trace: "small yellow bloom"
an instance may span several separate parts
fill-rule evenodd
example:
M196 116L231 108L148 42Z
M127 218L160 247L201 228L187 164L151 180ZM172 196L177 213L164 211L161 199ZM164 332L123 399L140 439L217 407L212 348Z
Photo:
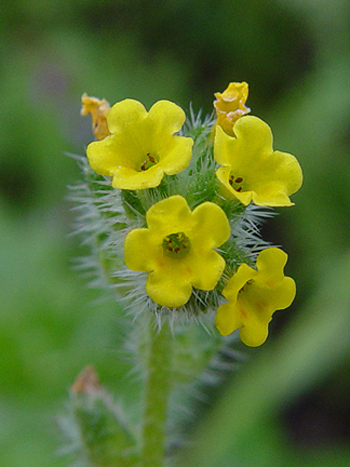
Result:
M250 108L246 107L245 104L248 97L248 84L245 82L239 83L235 82L231 82L227 88L223 93L215 93L216 100L213 102L217 117L216 125L220 125L226 133L232 136L234 135L233 128L234 123L242 116L250 112Z
M156 102L148 113L140 102L130 99L126 99L112 106L108 114L108 125L111 135L100 141L90 143L87 148L87 155L92 169L99 174L113 177L112 184L115 188L133 190L157 187L165 174L172 175L180 172L188 166L191 157L193 141L191 138L174 135L182 126L186 118L183 110L175 104L165 100Z
M192 287L207 291L214 289L225 267L225 262L221 255L214 250L227 241L230 235L230 228L228 220L223 210L215 204L210 202L203 203L191 211L185 199L179 195L175 195L160 201L153 205L148 211L146 217L148 227L131 230L126 237L124 246L126 266L132 270L145 272L149 273L146 284L146 292L157 304L171 308L183 306L189 299L192 292Z
M254 347L264 343L268 335L268 325L274 311L284 309L291 305L296 293L295 283L292 278L284 276L283 271L288 255L278 248L268 248L260 253L256 261L257 271L246 264L242 264L228 282L222 293L228 301L217 309L216 325L221 335L227 335L240 328L240 338L246 345Z
M97 98L88 96L85 92L81 97L82 102L81 115L84 116L91 112L92 120L92 124L93 132L97 139L101 140L110 134L109 129L108 131L107 117L110 107L108 101L104 99L100 100Z
M247 205L252 202L259 206L269 206L273 207L290 206L294 204L290 201L289 196L297 191L302 183L302 173L299 163L293 155L278 151L274 151L272 146L273 140L272 133L269 126L257 117L251 116L244 116L234 124L235 137L228 136L219 126L216 132L214 146L214 158L222 166L215 173L225 189L223 195L229 199L238 199L242 204Z

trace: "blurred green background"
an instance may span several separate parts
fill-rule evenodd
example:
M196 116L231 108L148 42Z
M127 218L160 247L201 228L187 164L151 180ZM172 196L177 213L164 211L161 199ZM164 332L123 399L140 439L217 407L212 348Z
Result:
M82 253L77 239L69 236L74 215L66 198L68 184L74 183L80 174L74 161L63 153L83 154L85 145L91 140L90 120L79 117L81 93L85 92L115 102L129 96L140 100L148 107L160 98L171 99L187 110L191 101L195 110L211 111L214 92L223 91L230 81L247 81L251 87L248 103L253 113L271 124L276 148L295 154L304 168L304 186L293 198L297 206L283 211L263 229L265 238L283 246L290 256L286 271L297 281L298 295L292 308L279 313L272 324L270 340L262 348L247 351L250 357L241 372L235 373L200 429L200 449L194 450L188 462L194 467L252 467L301 465L311 466L350 466L350 275L349 222L350 189L350 3L346 0L254 0L245 2L233 0L72 1L3 0L0 18L0 86L1 94L0 133L1 148L0 157L0 465L4 467L67 466L67 460L54 454L59 446L54 417L63 410L68 388L84 365L94 363L105 384L121 398L129 383L117 351L123 336L117 321L113 299L98 302L99 294L85 287L85 282L72 267L72 258Z

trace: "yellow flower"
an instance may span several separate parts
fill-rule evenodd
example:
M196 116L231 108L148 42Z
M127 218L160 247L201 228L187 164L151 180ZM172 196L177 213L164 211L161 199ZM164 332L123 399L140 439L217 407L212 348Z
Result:
M302 173L299 163L293 155L278 151L274 151L272 145L273 140L271 131L269 126L257 117L245 116L238 120L234 126L235 137L228 136L219 126L216 132L214 146L214 158L222 166L217 170L216 174L224 188L224 196L230 199L238 199L243 205L248 205L251 201L259 206L289 206L295 204L290 201L289 196L297 191L302 183Z
M108 125L111 135L98 142L92 142L87 148L87 155L92 169L99 174L113 177L112 184L115 188L133 190L156 187L160 184L164 174L172 175L178 173L187 167L191 157L193 140L187 137L183 137L173 134L179 131L185 120L185 113L180 107L171 102L165 100L156 102L148 113L142 104L136 100L126 99L114 105L110 110L107 117Z
M228 301L217 309L216 325L221 335L227 335L240 328L240 338L246 345L254 347L263 344L267 338L268 332L268 325L274 311L284 309L291 305L296 293L295 283L292 278L284 276L283 271L288 255L278 248L268 248L260 253L256 262L257 270L253 269L246 264L242 264L228 282L222 293Z
M109 129L108 131L107 117L110 107L108 101L104 99L100 100L97 98L88 96L85 92L81 97L82 102L81 115L84 116L91 112L92 120L92 124L93 132L97 139L101 140L110 134Z
M250 108L246 107L245 103L248 97L248 84L245 82L239 83L235 82L231 82L227 88L223 93L215 93L216 100L213 102L217 117L216 125L220 125L226 133L232 136L234 135L233 128L234 123L242 116L250 112Z
M153 205L148 211L146 217L148 227L131 230L126 236L124 248L126 266L132 270L145 272L149 273L146 284L146 292L157 304L171 308L183 306L190 298L192 291L192 287L207 291L214 289L225 267L225 262L221 255L214 250L227 241L230 235L230 229L228 220L223 210L215 204L210 202L205 202L197 206L192 213L184 197L176 195L160 201Z

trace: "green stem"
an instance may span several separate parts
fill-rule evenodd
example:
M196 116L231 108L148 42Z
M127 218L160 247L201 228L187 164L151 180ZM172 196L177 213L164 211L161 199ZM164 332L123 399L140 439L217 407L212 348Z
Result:
M168 321L164 322L159 330L153 317L150 324L150 340L147 371L147 378L145 392L145 405L143 429L142 467L164 467L165 428L168 398L170 390L171 358L172 353L171 351L172 337L170 331Z

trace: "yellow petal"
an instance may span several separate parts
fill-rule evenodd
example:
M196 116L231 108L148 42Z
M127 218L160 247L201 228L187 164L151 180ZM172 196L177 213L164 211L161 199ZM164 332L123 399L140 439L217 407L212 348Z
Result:
M230 225L225 213L218 205L210 202L205 202L194 209L192 215L195 222L195 228L193 228L189 238L193 244L200 246L200 249L204 251L210 249L216 248L226 242L230 236Z
M192 292L192 286L202 290L212 290L216 285L222 273L225 266L225 261L219 254L214 251L208 252L205 257L196 255L192 250L184 260L170 258L165 256L159 257L155 264L155 268L149 276L146 285L146 290L149 296L158 304L169 307L178 307L184 305L189 299Z
M163 176L163 170L158 164L145 171L140 172L126 167L121 167L116 169L113 173L113 177L112 186L116 188L130 190L144 189L149 188L153 188L159 185Z
M259 272L259 281L260 281L267 285L272 286L282 281L284 277L283 270L289 256L282 250L278 248L272 247L261 251L257 258L256 265Z
M299 164L296 158L290 154L278 151L274 151L266 162L264 169L262 169L260 177L252 178L251 186L254 186L253 200L256 205L265 206L267 205L276 207L281 206L290 206L294 204L290 201L289 196L295 193L302 186L302 172Z
M271 304L275 310L282 310L289 307L292 303L295 297L296 293L296 285L294 280L290 277L284 277L280 284L276 285L273 289L273 299L271 300Z
M217 163L224 166L231 165L232 161L231 162L232 156L231 141L235 141L236 138L228 136L221 127L217 127L215 134L214 153L214 157Z
M185 112L177 105L169 101L164 100L160 100L155 103L151 108L149 112L149 118L152 123L155 133L160 134L168 134L172 135L180 130L186 119Z
M144 120L147 119L148 114L144 106L140 102L133 99L125 99L113 105L110 110L108 116L108 124L110 132L117 134L124 133L129 133L131 137L135 137L135 134L142 128Z
M222 184L222 195L228 199L237 199L246 206L250 204L253 199L254 191L245 191L239 192L233 189L229 182L231 171L231 166L222 166L216 171L216 175L218 179Z
M179 136L174 135L169 138L163 138L159 143L159 148L158 152L159 156L159 165L167 175L173 175L182 171L188 166L191 158L193 142L192 138Z
M236 330L242 327L243 323L241 319L241 316L238 310L236 310L237 305L230 303L225 303L219 307L215 319L215 324L221 335L225 336L230 334Z
M248 346L252 347L256 347L262 345L266 340L268 336L268 323L262 323L258 321L250 321L248 325L243 327L240 331L240 337L243 343Z
M247 265L248 264L242 263L235 274L230 278L222 292L225 298L227 298L231 303L235 304L237 300L240 290L244 287L247 282L251 280L257 276L257 271Z
M214 250L204 251L200 251L199 255L195 244L193 248L195 250L191 256L191 267L193 271L193 277L191 282L193 286L201 290L207 290L205 291L213 290L217 284L225 268L225 261L221 255Z
M197 273L196 261L193 257L193 252L191 251L188 256L182 259L167 257L169 256L161 255L156 259L153 270L147 279L146 288L147 293L154 301L160 305L170 307L179 307L185 304L189 299L192 292L192 282Z
M112 176L115 171L120 167L120 162L117 156L115 151L114 144L113 135L107 137L100 141L93 142L88 145L86 151L89 162L92 169L97 173L103 175L107 175Z
M149 209L146 215L147 223L150 230L152 230L152 234L157 236L162 239L168 234L180 232L186 232L191 229L194 223L191 211L185 199L179 195L175 195L158 202Z
M266 340L268 333L268 325L271 320L273 312L275 311L274 304L273 290L268 290L257 286L254 280L251 284L247 284L246 287L239 296L236 306L239 310L243 324L240 334L242 340L246 345L253 346L261 345Z
M164 269L160 269L149 274L146 284L146 292L157 304L171 308L179 307L187 303L192 293L192 287L190 282L183 275L179 274L173 275L165 272Z
M132 229L126 236L124 244L124 257L126 265L129 269L136 271L149 272L154 270L157 259L163 254L162 248L160 244L154 241L154 239L147 228Z

